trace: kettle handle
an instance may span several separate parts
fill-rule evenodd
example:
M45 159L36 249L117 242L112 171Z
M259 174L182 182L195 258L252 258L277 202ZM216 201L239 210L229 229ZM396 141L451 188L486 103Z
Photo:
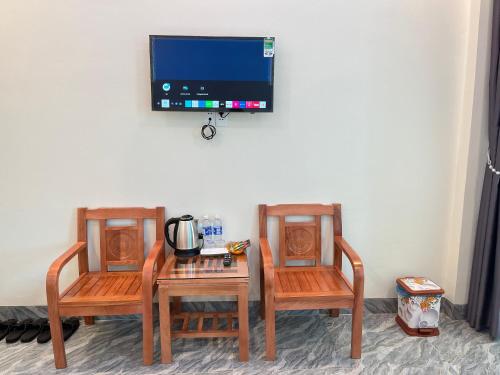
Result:
M201 250L203 248L204 244L204 235L201 233L200 232L198 236L199 238L199 243L201 240L201 245L199 245L199 249Z
M170 239L169 229L170 225L175 224L177 225L179 221L179 218L172 218L168 220L167 221L164 227L164 232L167 242L171 247L175 249L176 247L175 243ZM174 231L175 233L175 228Z

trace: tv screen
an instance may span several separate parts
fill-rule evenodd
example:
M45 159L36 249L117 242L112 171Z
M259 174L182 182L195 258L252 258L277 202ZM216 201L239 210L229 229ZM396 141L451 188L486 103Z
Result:
M273 112L273 77L274 55L274 38L254 37L158 36L150 36L152 109L160 111L249 112Z

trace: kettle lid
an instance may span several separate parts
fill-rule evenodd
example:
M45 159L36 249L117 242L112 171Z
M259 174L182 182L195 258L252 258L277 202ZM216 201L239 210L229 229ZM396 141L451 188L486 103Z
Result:
M180 221L191 221L193 220L193 216L188 214L189 215L184 215L179 218Z

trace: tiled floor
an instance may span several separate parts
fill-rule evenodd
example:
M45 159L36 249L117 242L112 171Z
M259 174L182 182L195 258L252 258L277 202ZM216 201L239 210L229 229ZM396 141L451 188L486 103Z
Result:
M445 315L441 316L441 336L432 338L416 338L406 336L395 323L393 314L369 314L365 315L362 360L349 359L351 315L342 315L338 318L331 318L325 315L295 315L279 314L277 318L277 361L271 362L264 361L264 322L257 318L250 320L250 362L239 363L237 341L233 339L176 339L173 346L174 363L170 365L159 364L158 326L155 327L156 353L154 366L142 366L141 322L137 320L123 320L97 321L94 326L82 326L67 343L68 369L54 371L51 344L40 345L36 343L7 345L4 341L0 343L0 374L154 374L273 374L423 374L500 374L500 342L492 342L487 334L474 332L465 321L452 320Z

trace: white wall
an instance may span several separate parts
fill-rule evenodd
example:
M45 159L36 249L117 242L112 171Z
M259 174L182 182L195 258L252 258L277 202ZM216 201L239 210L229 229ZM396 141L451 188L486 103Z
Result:
M476 229L486 161L486 151L488 147L488 99L489 67L491 36L492 0L481 0L470 2L466 66L463 73L465 77L461 110L462 114L457 133L456 163L454 180L451 197L452 207L450 214L449 240L445 264L445 275L444 286L447 292L447 297L455 303L460 304L467 303L471 267L473 255Z
M256 0L250 4L226 0L200 1L54 1L50 2L3 0L0 5L0 178L0 305L33 305L45 303L44 276L51 261L75 241L75 208L79 206L166 205L168 215L220 213L227 223L227 238L257 240L257 203L343 202L344 234L366 262L366 297L392 297L395 277L406 274L427 275L439 283L444 280L443 263L446 248L457 126L459 122L467 44L468 7L465 0L396 0L318 1L313 2ZM200 139L201 114L153 113L150 109L148 34L239 35L273 35L277 37L274 114L230 114L230 126L220 131L211 143ZM252 248L252 298L258 298L257 248ZM75 274L74 267L65 274L66 281Z

